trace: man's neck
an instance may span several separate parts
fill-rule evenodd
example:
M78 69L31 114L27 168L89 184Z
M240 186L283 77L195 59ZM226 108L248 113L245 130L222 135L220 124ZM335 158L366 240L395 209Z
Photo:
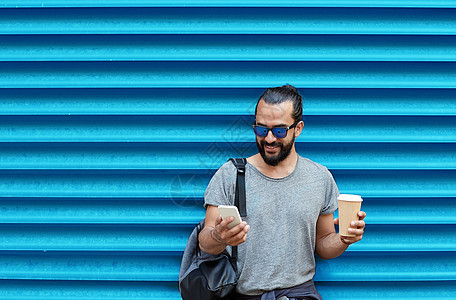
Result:
M289 175L293 172L296 167L298 156L297 152L293 149L285 160L281 161L277 166L272 166L265 163L260 153L248 158L247 161L258 169L262 173L267 176L273 178L283 178Z

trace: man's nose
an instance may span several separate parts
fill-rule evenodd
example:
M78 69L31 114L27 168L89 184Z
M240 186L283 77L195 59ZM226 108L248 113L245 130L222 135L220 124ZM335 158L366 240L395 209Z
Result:
M270 144L276 141L276 137L273 134L271 130L269 130L265 139L266 142Z

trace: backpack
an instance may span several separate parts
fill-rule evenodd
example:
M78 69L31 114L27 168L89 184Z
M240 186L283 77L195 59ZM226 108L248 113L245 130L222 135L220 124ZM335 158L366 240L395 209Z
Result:
M231 247L231 254L225 249L222 253L215 255L206 253L199 248L198 234L204 228L205 218L196 226L191 233L188 239L183 255L179 275L179 290L183 300L208 300L229 299L230 295L234 292L237 282L237 278L236 274L237 268L237 246ZM241 217L246 217L245 184L245 172L246 158L231 158L230 161L236 166L237 170L235 201L235 205L239 209Z

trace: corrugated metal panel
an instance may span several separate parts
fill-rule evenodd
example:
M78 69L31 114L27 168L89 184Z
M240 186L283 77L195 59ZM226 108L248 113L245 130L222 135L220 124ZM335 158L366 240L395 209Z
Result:
M270 86L293 78L293 84L300 86L306 86L310 88L456 88L456 62L427 62L423 63L415 62L358 62L354 64L350 62L269 62L265 64L261 62L124 62L68 62L64 64L57 62L0 62L0 76L3 80L2 84L4 88L114 88L143 88L147 87L164 88L214 88L218 87L231 88L248 88Z
M0 111L6 115L96 115L171 115L175 116L204 115L250 116L253 103L251 99L257 97L260 90L247 88L239 89L226 89L222 88L212 89L107 89L28 89L3 89L0 101ZM408 116L456 116L456 109L453 104L456 97L456 90L452 89L333 89L306 89L306 100L303 104L307 116L333 115Z
M456 31L456 22L453 9L371 8L276 8L237 8L226 7L222 8L71 8L13 9L5 8L0 11L0 34L372 34L453 35Z
M285 0L281 1L261 0L194 0L190 1L186 0L101 0L97 1L79 0L64 1L58 0L47 0L38 2L31 0L21 0L20 2L12 0L4 0L1 4L5 7L10 7L14 8L21 7L83 7L409 7L429 7L434 8L439 7L452 8L456 6L453 0L436 0L431 2L424 0L377 0L373 1L353 0L336 1L334 0L323 0L319 1L311 0Z
M325 299L454 299L456 280L456 17L455 1L309 1L303 0L275 1L237 0L203 1L61 1L1 1L0 20L0 299L180 299L176 283L181 254L191 227L205 215L201 206L204 189L212 174L230 156L249 156L257 151L250 128L255 102L264 88L289 83L303 88L306 129L297 145L299 153L330 167L342 192L363 194L368 223L364 240L335 260L318 261L317 286Z

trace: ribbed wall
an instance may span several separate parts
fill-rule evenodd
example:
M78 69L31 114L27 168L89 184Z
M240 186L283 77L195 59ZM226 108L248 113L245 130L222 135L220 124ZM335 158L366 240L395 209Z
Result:
M305 130L297 142L298 153L330 167L342 192L362 194L368 223L363 241L352 246L338 259L318 262L316 285L325 299L455 299L456 288L456 1L241 1L237 0L199 1L60 1L2 1L0 12L0 214L0 299L178 299L177 278L182 251L192 226L203 217L202 196L211 175L230 157L248 156L257 152L251 127L256 99L265 88L289 83L298 86L304 95Z

